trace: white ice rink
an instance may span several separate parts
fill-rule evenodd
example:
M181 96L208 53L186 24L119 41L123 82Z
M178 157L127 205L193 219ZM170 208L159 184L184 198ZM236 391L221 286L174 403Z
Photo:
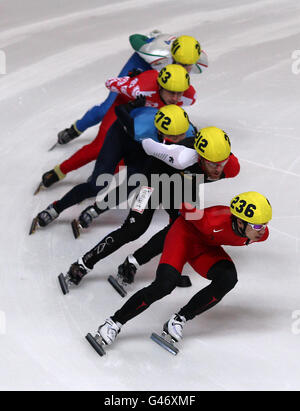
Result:
M0 280L0 390L300 390L300 279L299 275L300 185L300 118L299 114L300 88L300 43L300 4L298 0L119 0L1 0L0 5L0 160L1 179L0 196L1 207ZM64 298L58 288L57 276L106 234L124 221L127 211L107 212L77 242L73 239L69 222L77 216L85 204L71 208L49 227L29 237L28 230L33 216L76 184L84 181L90 174L93 164L72 173L61 183L35 197L33 192L43 173L66 158L96 135L97 127L88 130L83 136L66 146L47 152L56 139L57 132L71 124L107 95L103 80L118 73L131 53L128 36L134 33L146 34L155 28L170 33L192 35L199 39L209 58L210 67L203 75L191 77L198 94L198 102L187 112L198 127L214 125L226 130L231 138L233 152L240 158L241 172L237 178L205 186L205 205L227 204L234 195L243 191L255 190L264 193L272 204L274 217L270 225L270 236L267 242L247 247L227 248L238 268L239 282L235 289L217 306L187 324L180 353L175 358L149 339L152 331L160 332L162 324L201 288L208 284L188 267L184 271L192 276L193 288L179 289L127 324L106 357L100 358L83 339L88 332L92 332L125 301L107 283L108 274L115 274L119 264L168 220L165 212L158 213L149 231L142 237L97 265L93 273L73 292ZM147 285L154 277L158 258L138 271L134 290Z

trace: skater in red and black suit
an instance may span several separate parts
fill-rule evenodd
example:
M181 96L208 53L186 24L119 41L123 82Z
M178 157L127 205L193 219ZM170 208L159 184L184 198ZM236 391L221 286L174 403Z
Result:
M269 233L267 226L272 217L272 208L267 198L256 192L245 192L234 197L230 206L217 206L204 209L204 211L196 210L192 212L183 207L182 214L175 222L167 235L162 256L159 264L154 282L136 293L110 318L100 327L96 336L106 344L110 344L114 341L122 326L130 320L143 312L154 302L168 295L175 289L184 265L188 262L197 273L211 281L209 285L195 294L193 298L164 324L163 330L175 341L181 341L183 328L186 322L218 304L227 293L234 288L238 280L235 266L231 258L223 249L222 245L243 246L253 243L265 241L268 237Z

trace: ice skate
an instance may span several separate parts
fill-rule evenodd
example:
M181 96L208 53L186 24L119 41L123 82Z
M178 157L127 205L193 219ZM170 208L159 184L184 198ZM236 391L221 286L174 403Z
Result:
M55 168L43 174L42 179L42 180L37 188L34 193L34 195L37 195L41 190L42 189L48 188L65 177L65 176L61 171L58 165Z
M52 145L48 151L50 152L50 151L54 150L54 147L55 149L58 144L58 142L56 142L56 143Z
M87 340L99 355L102 356L106 354L106 353L103 347L106 345L111 345L115 340L117 336L121 329L121 324L117 322L116 323L110 318L105 321L105 323L100 326L97 332L94 337L92 334L88 333L86 337Z
M58 136L58 144L66 144L80 135L81 133L76 127L74 123L70 128L67 128L59 132L57 138Z
M34 192L34 195L37 195L44 187L43 182L41 181Z
M134 257L130 256L128 257L127 257L123 264L122 264L118 267L118 271L117 278L113 277L114 276L109 276L108 280L109 282L118 293L123 297L127 296L127 292L125 289L129 283L130 284L134 282L134 277L136 273L137 270L136 265L129 261L129 260L133 258Z
M80 232L84 229L89 227L92 222L92 220L98 217L100 213L100 211L96 204L93 205L88 207L84 210L83 210L78 219L74 219L71 224L74 237L76 239L80 236Z
M152 332L151 339L163 348L174 355L178 355L179 349L174 344L178 342L183 338L183 326L185 325L186 321L185 317L181 316L178 314L174 314L169 321L164 324L163 329L161 336L157 335L158 334Z
M79 222L78 220L74 219L73 221L72 219L71 226L74 238L76 239L79 238L80 234L80 232L83 228Z
M47 208L38 214L32 221L29 233L29 235L35 233L38 227L44 227L46 226L56 219L59 215L55 209L54 204L50 204Z
M88 274L91 270L87 268L82 259L83 258L81 258L76 261L78 262L73 263L69 269L68 273L65 275L61 273L58 277L59 283L62 291L64 295L68 294L70 286L78 286L84 276Z

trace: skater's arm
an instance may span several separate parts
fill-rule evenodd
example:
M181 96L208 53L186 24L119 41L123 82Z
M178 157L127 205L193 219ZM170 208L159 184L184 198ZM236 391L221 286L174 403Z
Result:
M131 111L136 108L142 107L145 105L146 99L143 95L139 95L134 101L130 101L129 103L120 105L115 107L115 112L118 119L126 131L128 135L132 138L134 138L135 133L134 126L134 121L130 114Z
M174 168L179 169L184 169L194 164L198 161L198 155L196 151L192 149L174 144L168 145L156 142L150 138L142 140L142 145L144 150L147 154L156 158L170 165Z

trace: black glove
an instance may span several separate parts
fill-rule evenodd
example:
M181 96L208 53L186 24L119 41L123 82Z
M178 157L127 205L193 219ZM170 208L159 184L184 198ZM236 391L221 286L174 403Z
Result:
M131 78L135 77L142 73L144 71L138 68L134 68L128 72L128 76Z
M136 99L134 100L129 102L128 105L129 105L131 109L142 107L144 107L146 103L146 97L143 95L138 95Z
M129 137L134 138L135 133L134 128L134 121L132 117L131 118L130 113L133 109L144 106L146 102L146 97L142 95L139 95L135 100L125 104L121 105L115 107L115 112L118 119L121 124Z
M130 284L134 282L134 279L137 269L134 264L133 264L128 261L128 257L127 257L123 264L121 264L118 268L118 277L125 283Z

